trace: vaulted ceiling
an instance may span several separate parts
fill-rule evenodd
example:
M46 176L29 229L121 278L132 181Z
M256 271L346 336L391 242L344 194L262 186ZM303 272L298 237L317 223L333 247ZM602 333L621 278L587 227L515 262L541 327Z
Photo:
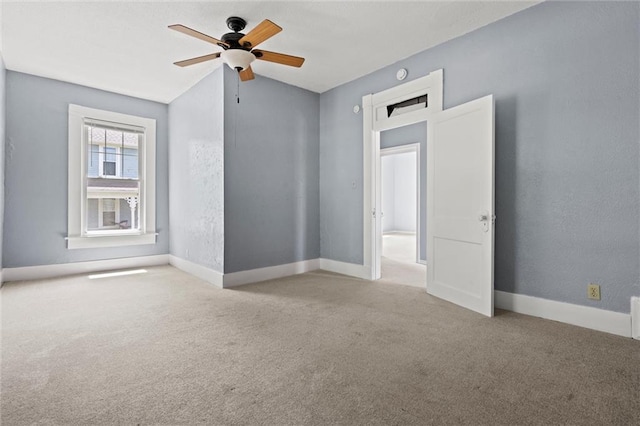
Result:
M88 1L80 2L3 2L1 6L1 50L7 69L51 78L166 103L170 102L223 63L220 59L184 68L176 67L173 62L222 50L216 46L167 29L170 24L180 23L217 38L229 31L225 22L228 16L240 16L248 22L245 33L267 17L282 27L283 31L261 44L259 48L305 57L307 62L299 69L257 60L253 67L255 73L320 93L362 76L421 51L481 27L531 6L540 1L424 1L416 2L394 1L359 1L323 2L315 1L253 2L237 1L181 2L175 1L141 2Z

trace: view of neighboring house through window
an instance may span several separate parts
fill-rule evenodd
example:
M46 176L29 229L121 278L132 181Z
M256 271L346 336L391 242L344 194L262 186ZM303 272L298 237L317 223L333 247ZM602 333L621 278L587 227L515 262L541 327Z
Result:
M121 230L140 230L140 211L139 207L140 193L139 147L141 140L141 133L133 130L91 123L86 126L87 155L86 198L86 231Z
M156 169L156 123L155 119L69 104L68 177L68 232L66 238L68 249L79 249L99 247L115 247L156 243L155 173Z

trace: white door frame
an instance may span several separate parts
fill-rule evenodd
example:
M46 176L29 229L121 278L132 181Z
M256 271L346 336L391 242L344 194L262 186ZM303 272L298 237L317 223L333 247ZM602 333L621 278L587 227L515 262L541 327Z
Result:
M363 261L365 268L370 270L369 278L373 280L381 277L380 266L382 231L381 215L376 213L381 211L380 148L380 132L425 121L431 116L443 110L443 69L432 72L425 76L383 91L363 97ZM427 107L391 117L387 117L386 106L427 94Z
M420 238L422 234L420 230L421 220L421 213L420 209L421 205L421 181L420 177L421 175L420 152L420 143L410 143L408 144L400 145L381 149L380 152L381 157L395 155L405 153L415 153L416 157L416 226L416 263L422 263L420 257Z

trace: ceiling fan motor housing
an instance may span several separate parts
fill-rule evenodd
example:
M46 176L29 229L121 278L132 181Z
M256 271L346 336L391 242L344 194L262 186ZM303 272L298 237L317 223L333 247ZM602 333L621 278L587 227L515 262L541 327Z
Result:
M247 22L242 18L233 16L226 20L228 26L233 32L227 33L222 36L221 40L228 45L222 47L226 50L221 54L221 58L234 70L241 71L249 67L256 57L250 52L251 48L250 44L243 45L238 41L246 35L241 32L245 27Z
M232 16L227 19L227 25L233 32L224 34L221 38L222 41L226 43L229 47L223 46L226 49L233 48L239 49L250 50L251 48L250 43L246 43L240 44L239 40L243 38L246 35L240 32L246 27L246 22L243 18Z
M250 50L250 48L240 45L239 41L245 34L237 32L233 32L231 33L227 33L222 36L221 40L229 46L222 46L223 48L228 49L239 49Z

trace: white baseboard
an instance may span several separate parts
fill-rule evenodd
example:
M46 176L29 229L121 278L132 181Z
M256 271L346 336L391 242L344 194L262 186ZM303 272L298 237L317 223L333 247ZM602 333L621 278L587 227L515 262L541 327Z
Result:
M165 265L169 263L169 254L133 257L69 263L10 268L3 268L2 273L2 278L5 282L53 278L62 276L119 269L123 269Z
M631 312L632 334L632 338L640 340L640 297L631 297Z
M494 295L495 307L519 313L557 321L631 338L631 315L622 313L550 300L529 296L505 292L495 290Z
M363 266L326 259L314 259L267 267L230 273L222 274L218 272L174 256L170 256L170 263L186 272L212 283L221 288L229 288L274 279L281 278L311 271L321 269L365 279L369 279L369 269Z
M173 255L169 255L169 264L185 272L210 283L220 288L223 288L223 275L222 273L201 265L192 262Z
M243 271L224 274L223 281L223 288L227 288L273 279L279 278L307 272L318 269L319 265L318 259L302 261L292 263Z
M395 230L385 230L387 231L383 231L383 235L388 234L394 234L413 235L417 235L416 231Z
M363 279L370 280L371 278L371 268L364 265L355 264L332 260L331 259L319 258L319 268L328 271L341 274L355 277Z

